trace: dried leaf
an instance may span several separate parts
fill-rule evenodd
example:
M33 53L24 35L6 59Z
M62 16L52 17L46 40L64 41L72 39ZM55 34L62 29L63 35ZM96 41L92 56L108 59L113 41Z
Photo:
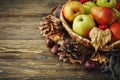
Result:
M111 42L111 31L109 29L103 30L100 29L96 27L94 27L90 32L90 36L92 45L94 46L96 53L99 47L102 48L104 47L102 46L105 46L110 40Z
M79 64L83 63L79 60L76 60L72 58L69 58L70 62L74 64L75 63L81 63Z
M104 63L107 59L107 57L103 55L98 52L96 53L94 53L91 58L91 60L99 62L100 64Z
M57 41L63 39L64 35L64 33L60 32L49 36L48 37L55 41Z

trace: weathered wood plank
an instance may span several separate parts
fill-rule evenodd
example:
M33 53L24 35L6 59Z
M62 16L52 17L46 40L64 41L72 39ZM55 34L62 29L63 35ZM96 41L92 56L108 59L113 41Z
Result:
M13 1L7 0L2 1L4 0L0 1L0 16L42 16L39 14L46 14L50 13L50 10L59 3L62 3L66 1L67 0L58 1L60 0L33 0L35 1L29 0L11 0Z
M53 79L57 80L59 78L61 80L68 79L72 79L77 80L81 79L81 78L86 80L89 79L95 80L100 77L103 76L105 77L103 78L107 78L107 76L103 75L100 74L101 73L94 72L94 71L90 73L85 71L80 65L76 64L63 63L63 62L58 60L58 57L51 55L48 48L44 45L44 40L0 40L0 72L1 76L0 77L1 79L8 78L8 79L11 78L15 79L15 78L19 79L20 78L27 79L25 78L35 80L37 76L38 79L44 79L48 80L49 79ZM98 77L94 79L92 77L96 75ZM101 76L98 76L98 75L99 73ZM104 80L106 80L105 79L101 79ZM88 75L87 77L85 76ZM40 46L41 45L43 46Z
M44 46L45 42L44 40L0 40L0 51L4 51L2 52L7 51L15 51L15 50L19 52L19 51L24 52L34 52L34 50L37 54L38 53L41 51L47 51L46 45L45 44Z
M12 62L14 61L12 60L7 59L9 60L4 60L2 61L6 63L8 64L1 63L0 69L1 71L0 70L1 75L0 78L11 78L15 77L13 78L17 77L15 78L23 77L27 78L34 77L34 78L36 77L40 79L43 78L43 79L46 78L51 78L56 80L56 79L60 78L62 80L61 78L66 79L72 79L76 80L78 79L93 80L97 80L97 79L99 80L99 78L102 80L106 80L107 78L108 77L99 73L96 74L96 72L87 72L82 68L78 65L72 65L71 67L71 64L61 63L60 62L55 65L56 64L38 64L41 63L37 60L32 60L30 59L26 60L28 59L22 60L16 60L16 62ZM97 76L94 78L92 77ZM104 78L104 79L102 78L103 76ZM0 60L1 61L3 60ZM17 74L18 73L20 74ZM4 75L5 74L7 75Z
M1 32L0 37L0 39L5 39L5 40L9 39L10 40L15 39L19 40L17 39L28 39L26 40L33 39L38 39L43 38L39 35L39 31L38 29L39 23L41 19L41 17L42 17L48 14L52 8L58 4L59 2L59 0L52 1L52 0L47 1L43 0L41 1L37 0L31 1L33 0L12 0L14 1L6 0L2 1L4 0L0 1L0 34ZM64 1L60 1L60 3L66 2Z
M31 77L35 78L35 77L39 79L52 79L56 80L58 79L62 80L63 79L72 80L70 79L75 80L82 80L80 79L85 80L100 80L98 79L103 80L111 80L109 79L108 79L104 76L106 75L101 75L100 73L98 77L98 74L91 72L93 74L88 73L82 72L77 69L76 70L76 71L69 69L71 70L62 69L64 70L59 69L61 70L57 69L58 70L52 69L45 70L41 69L43 70L33 69L34 70L27 68L28 69L18 67L14 68L16 67L3 67L5 68L1 67L3 68L0 67L0 69L4 70L0 72L2 72L6 74L7 75L1 75L1 78L17 78L15 79L19 78L23 78L22 77L30 79ZM7 71L9 72L6 72ZM17 74L18 73L20 74Z
M35 40L33 39L39 39L43 37L41 35L40 37L40 32L38 28L41 18L39 17L1 17L0 20L0 39L5 39L3 40L7 39L11 40L10 39L12 40L13 39L29 39L33 40L31 39Z

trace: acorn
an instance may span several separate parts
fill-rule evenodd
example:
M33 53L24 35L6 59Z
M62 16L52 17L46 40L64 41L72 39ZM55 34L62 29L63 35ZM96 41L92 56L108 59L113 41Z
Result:
M58 51L59 53L59 47L61 47L57 44L55 45L51 48L51 53L55 55L57 55Z
M95 69L96 66L94 61L90 60L88 60L86 61L84 66L86 70L90 71Z
M50 48L51 48L55 45L55 41L51 40L53 39L47 38L46 41L46 46Z

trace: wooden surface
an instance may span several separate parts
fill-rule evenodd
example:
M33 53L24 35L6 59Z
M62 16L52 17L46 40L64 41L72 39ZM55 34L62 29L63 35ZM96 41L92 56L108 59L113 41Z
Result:
M66 1L64 0L1 0L0 3L0 80L110 80L110 77L106 75L104 75L97 71L89 72L85 71L80 65L76 64L65 63L57 59L59 58L50 54L50 50L45 46L45 38L40 35L39 33L40 33L38 29L39 23L41 20L41 18L49 13L51 9L59 3L62 3Z

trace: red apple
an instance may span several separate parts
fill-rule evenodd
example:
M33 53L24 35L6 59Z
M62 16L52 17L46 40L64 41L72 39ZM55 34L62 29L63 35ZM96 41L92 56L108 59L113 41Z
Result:
M118 40L120 40L120 22L117 22L113 23L110 27L110 29L112 33L112 40L110 41L114 42Z
M116 15L115 11L111 8L106 7L102 7L96 6L91 8L91 12L95 20L101 25L110 25L114 22L115 22L117 18Z
M78 1L73 1L75 0L71 1L70 1L65 4L63 8L63 15L65 19L69 22L73 22L74 18L79 15L84 13L84 8L82 4Z

